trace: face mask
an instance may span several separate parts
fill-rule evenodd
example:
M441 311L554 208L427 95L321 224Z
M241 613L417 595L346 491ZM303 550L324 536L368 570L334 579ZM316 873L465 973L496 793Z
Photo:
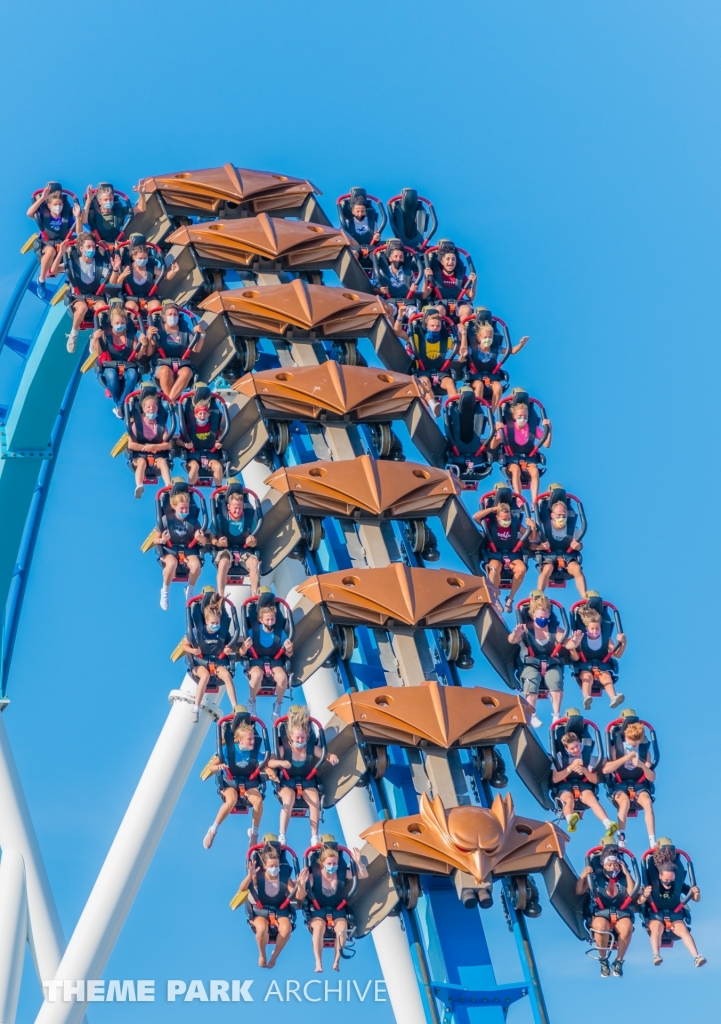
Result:
M601 635L601 629L595 629L587 628L587 634L588 638L594 640L598 639Z
M148 257L141 257L143 258L138 258L134 261L137 266L142 268L146 266L148 262Z
M155 421L157 418L157 411L153 412L144 412L143 415L144 418L149 421Z
M493 336L489 337L485 337L481 338L479 343L480 347L487 350L491 348L493 341Z
M280 867L276 865L272 865L265 868L265 872L270 878L274 878L278 876L280 872Z
M179 319L178 315L174 314L168 314L166 317L166 324L170 327L174 327L178 325Z
M620 869L617 869L611 870L607 868L606 871L610 878L615 878L619 876L620 874Z
M542 617L538 616L534 618L535 625L541 628L546 628L550 621L550 616Z
M552 525L557 529L561 529L565 527L568 519L564 516L556 516L552 518Z
M206 425L209 421L209 416L206 414L202 415L196 415L195 419L197 425L202 426Z
M512 521L511 518L506 519L502 519L498 518L498 525L504 528L510 527Z
M626 752L631 753L637 753L637 748L636 748L626 741L624 741L624 748Z
M215 623L206 623L206 628L209 633L216 633L220 628L221 622ZM185 518L185 515L184 515L179 518Z
M84 249L83 254L84 258L88 261L92 261L95 256L95 249Z
M188 517L189 513L189 511L182 512L178 510L175 510L175 515L178 519L183 520L184 520Z
M439 330L434 330L426 329L426 339L429 341L436 341L440 339L441 331Z
M59 205L55 204L50 207L51 214L56 217L61 214L63 209L62 204Z
M112 210L113 204L113 200L106 200L101 203L101 206L104 211L108 211Z
M522 428L527 425L528 421L527 417L523 416L520 416L515 419L515 425L520 428Z
M332 864L326 863L324 866L324 870L329 874L333 874L337 872L338 868L338 864Z
M127 323L118 323L112 325L112 329L114 333L121 334L125 333L127 328Z

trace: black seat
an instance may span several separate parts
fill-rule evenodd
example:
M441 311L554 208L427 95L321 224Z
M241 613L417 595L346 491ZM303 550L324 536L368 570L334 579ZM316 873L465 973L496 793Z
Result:
M493 434L492 418L489 404L484 400L477 399L471 389L462 387L458 395L447 398L443 410L444 427L449 446L446 458L448 467L459 476L465 487L475 489L478 485L478 481L489 475L492 470L492 458L488 447Z
M416 189L404 188L400 194L391 198L387 204L389 224L394 236L400 239L404 245L419 252L426 248L437 229L437 219L432 202L418 195Z

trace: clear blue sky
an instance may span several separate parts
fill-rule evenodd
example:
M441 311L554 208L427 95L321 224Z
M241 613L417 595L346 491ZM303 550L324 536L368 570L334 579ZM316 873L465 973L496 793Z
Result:
M610 1017L710 1019L718 992L721 955L717 857L719 837L717 620L718 543L714 518L719 506L718 453L709 427L719 390L719 9L707 0L584 3L535 0L342 4L337 2L129 2L107 10L85 2L5 5L0 16L0 129L5 157L0 169L4 216L0 247L0 298L6 297L24 265L18 250L31 230L24 214L31 191L53 177L76 191L108 177L127 191L141 175L225 163L309 176L324 192L329 214L337 195L360 183L384 198L410 184L434 199L443 235L473 251L479 276L479 299L532 341L512 365L513 380L544 400L555 427L548 480L558 480L583 497L589 521L585 560L589 583L620 606L630 642L621 681L629 703L657 726L662 747L657 804L659 830L693 853L703 893L693 929L710 965L697 972L681 948L654 970L645 934L637 927L624 981L604 982L549 907L531 929L553 1022L599 1024ZM9 690L13 703L5 716L67 934L71 932L167 712L166 694L180 677L167 658L183 630L178 593L167 616L158 609L159 568L138 550L154 519L151 503L132 501L130 473L107 455L120 430L94 379L83 381L57 467L26 599ZM227 824L210 855L199 844L216 808L215 794L197 779L199 759L106 971L106 977L259 977L248 927L226 909L243 868L237 821ZM134 1008L134 1020L166 1023L229 1021L235 1007L157 1004ZM310 942L301 927L281 960L280 978L310 978ZM378 977L372 946L366 940L346 977ZM576 865L598 834L588 819L570 848ZM293 1021L331 1020L330 1006L293 1011ZM20 1021L31 1021L37 999L31 983L24 988ZM122 1009L98 1005L92 1024L125 1019ZM343 1006L348 1024L366 1019L358 1005ZM510 958L499 958L501 980L515 980ZM642 823L631 822L630 841L642 847ZM379 1024L390 1022L390 1011L377 1004L372 1011ZM520 1004L509 1013L511 1024L529 1020Z

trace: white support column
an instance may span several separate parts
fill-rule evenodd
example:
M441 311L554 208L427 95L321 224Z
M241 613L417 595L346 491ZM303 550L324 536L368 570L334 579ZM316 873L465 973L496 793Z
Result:
M60 964L51 977L72 982L101 978L106 965L211 723L219 717L218 705L224 691L205 699L198 724L191 721L191 713L196 687L195 682L186 675L180 690L170 692L172 707ZM37 1024L80 1024L86 1009L85 1002L45 1000L36 1019Z
M5 847L0 864L0 1024L15 1024L22 973L25 945L28 932L28 921L24 863L21 853Z
M4 851L16 851L24 861L25 884L27 896L28 920L27 935L39 981L54 977L65 948L64 936L29 811L3 721L0 713L0 848Z

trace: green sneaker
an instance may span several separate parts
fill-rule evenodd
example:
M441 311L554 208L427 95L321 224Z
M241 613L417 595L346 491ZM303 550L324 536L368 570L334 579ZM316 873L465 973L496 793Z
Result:
M575 812L570 816L567 822L567 828L569 833L575 833L579 822L581 819L579 813Z
M618 825L616 822L612 822L607 829L605 835L610 838L618 831Z

